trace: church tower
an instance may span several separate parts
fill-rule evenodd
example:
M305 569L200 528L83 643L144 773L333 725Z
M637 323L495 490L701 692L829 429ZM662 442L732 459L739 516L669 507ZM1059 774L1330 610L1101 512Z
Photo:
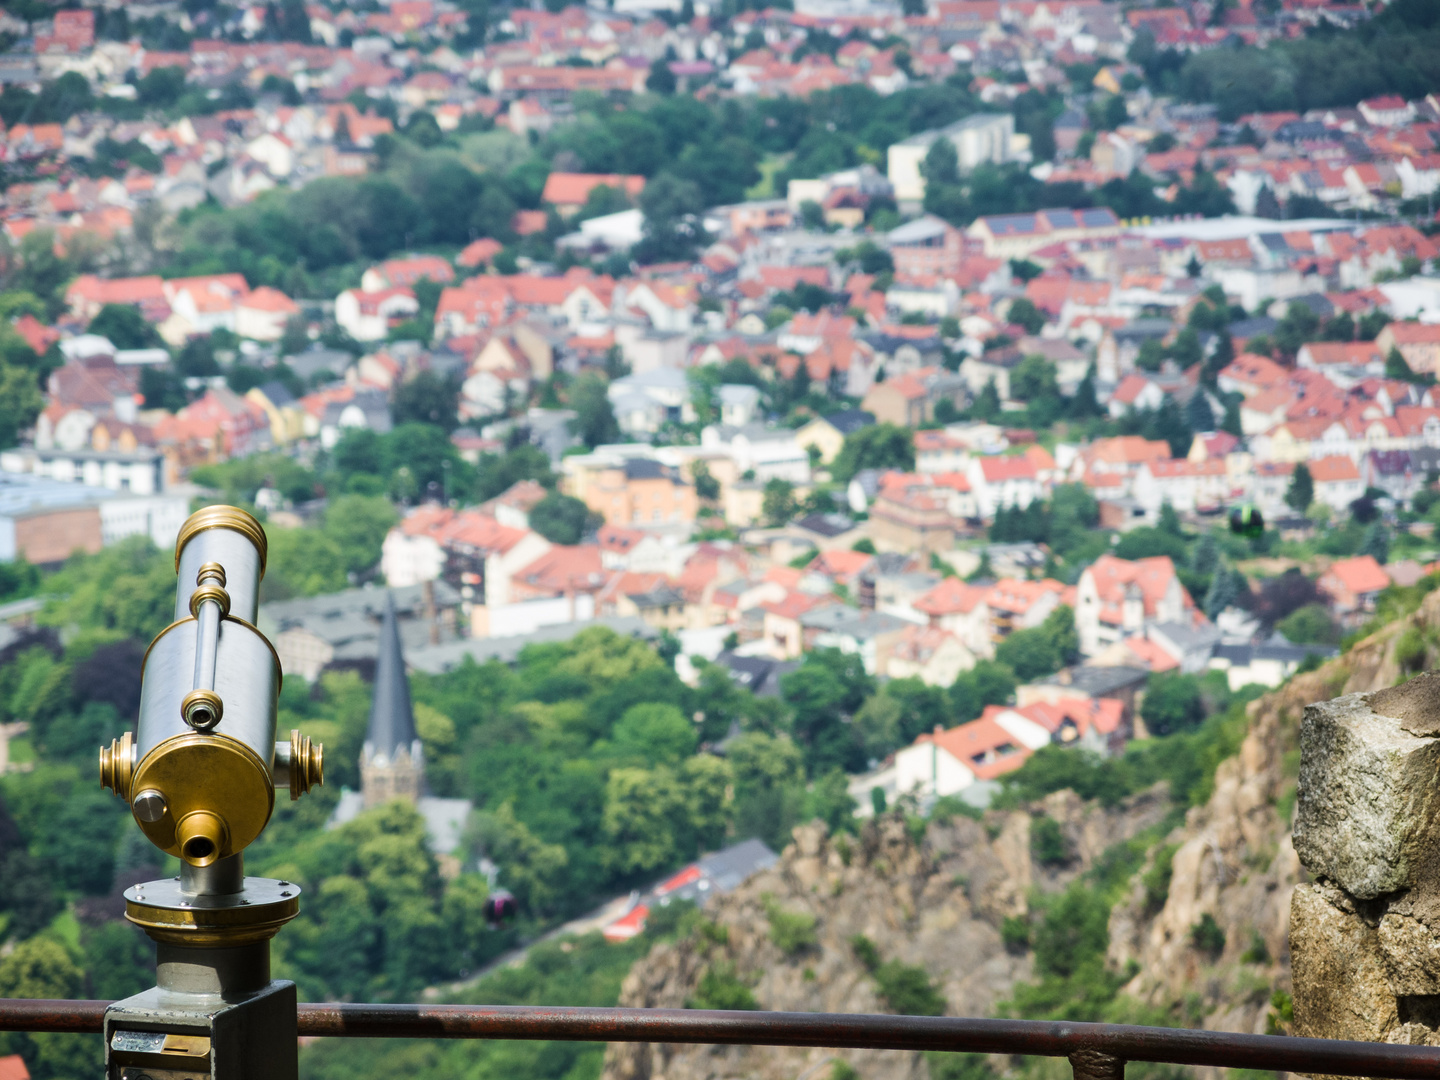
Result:
M425 791L424 758L414 719L393 598L389 593L380 638L369 723L361 758L363 808L369 809L399 797L416 804Z

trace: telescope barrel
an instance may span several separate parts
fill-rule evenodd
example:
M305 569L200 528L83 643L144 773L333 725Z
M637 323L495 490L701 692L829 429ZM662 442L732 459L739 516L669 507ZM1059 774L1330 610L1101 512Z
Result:
M281 671L278 655L254 623L267 552L265 533L254 517L234 507L216 506L197 511L182 527L176 546L177 587L174 622L157 636L145 655L138 725L133 744L122 738L101 752L102 783L130 802L135 819L152 843L197 869L239 853L259 835L272 815L276 787L289 788L292 799L321 781L322 750L297 734L277 745L277 713Z

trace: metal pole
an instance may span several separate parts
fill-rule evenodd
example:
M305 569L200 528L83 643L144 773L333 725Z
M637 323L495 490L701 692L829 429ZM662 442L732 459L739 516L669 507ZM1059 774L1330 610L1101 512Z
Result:
M1116 1080L1125 1061L1145 1061L1187 1065L1416 1080L1440 1079L1440 1047L1090 1023L881 1015L469 1005L301 1003L297 1008L299 1036L438 1039L487 1039L796 1046L1032 1055L1070 1058L1080 1080ZM0 1031L98 1033L107 1001L0 999Z

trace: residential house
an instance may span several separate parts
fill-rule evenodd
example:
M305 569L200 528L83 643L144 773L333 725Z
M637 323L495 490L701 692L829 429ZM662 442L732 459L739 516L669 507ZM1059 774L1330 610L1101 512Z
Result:
M514 570L509 577L507 595L502 599L492 595L500 590L488 588L484 603L472 605L470 630L473 637L509 637L533 632L543 627L590 621L600 614L598 598L609 578L601 566L599 548L593 544L551 546L529 563Z
M1314 486L1315 501L1325 504L1338 512L1347 512L1350 505L1364 494L1364 484L1360 471L1350 456L1341 454L1323 457L1310 461L1308 465Z
M694 486L683 481L677 469L650 458L633 457L599 469L579 497L609 524L636 527L687 524L694 522L699 507Z
M990 631L992 640L998 643L1015 631L1039 627L1050 614L1064 602L1068 589L1064 584L1053 579L1025 580L1002 578L986 593L985 602L990 614Z
M488 603L501 606L511 601L510 581L516 571L532 562L550 548L550 542L534 531L503 526L494 518L473 510L458 511L426 504L414 510L388 533L382 545L381 570L390 586L404 586L443 578L460 593L468 605Z
M1440 324L1398 321L1386 324L1377 335L1374 344L1377 351L1382 357L1387 357L1392 349L1397 350L1410 368L1416 373L1440 375Z
M1132 489L1134 500L1148 513L1155 516L1166 503L1178 512L1212 511L1224 505L1231 492L1231 480L1224 460L1193 461L1184 459L1144 462L1135 475Z
M929 591L912 602L912 607L920 614L928 619L928 626L954 634L976 658L989 659L994 656L994 640L991 613L988 602L992 588L981 585L970 585L955 577L947 577Z
M909 625L901 631L898 639L891 644L887 655L882 658L880 673L892 679L916 677L929 686L949 688L961 673L975 667L976 657L955 634L938 627Z
M1033 722L1049 732L1052 745L1078 747L1106 757L1120 753L1131 735L1130 715L1122 699L1102 698L1063 698L1053 701L1035 701L1022 707L988 706L982 716L1011 711Z
M891 474L880 487L869 509L871 537L880 550L911 553L948 551L953 548L960 523L953 512L949 493L936 487L928 479L913 475Z
M977 514L982 519L991 520L1001 507L1024 509L1032 502L1043 497L1043 490L1034 461L1026 455L1004 456L987 455L971 457L964 474L974 498Z
M895 788L898 793L929 797L958 796L974 805L986 805L999 788L998 778L1020 767L1036 749L1051 743L1050 732L1016 710L1006 710L947 730L919 736L913 744L898 751L895 758Z
M1372 555L1362 555L1351 558L1338 560L1316 579L1317 588L1328 597L1332 612L1344 627L1353 629L1363 624L1374 611L1379 594L1390 585L1390 577Z
M876 419L873 413L858 409L850 409L811 419L794 433L796 444L807 451L813 446L818 452L818 460L825 465L832 463L843 447L845 439L859 429L874 423Z
M1324 375L1328 381L1341 390L1349 390L1367 378L1385 376L1385 356L1374 342L1348 342L1309 342L1302 345L1296 355L1297 368L1316 371Z
M386 260L366 270L361 279L361 290L375 292L398 287L413 287L422 280L444 285L455 281L455 271L447 260L437 255L412 255Z
M284 676L297 676L313 684L326 669L338 667L365 668L375 664L380 648L381 629L388 601L393 601L400 641L412 647L456 639L459 632L460 594L444 581L389 588L354 588L335 593L262 603L256 622L272 641Z
M1132 372L1124 377L1115 388L1107 403L1107 409L1112 417L1118 418L1133 410L1140 411L1158 409L1164 402L1166 395L1157 380L1141 372Z
M878 421L909 427L916 427L935 418L937 405L945 400L957 411L965 407L968 400L967 385L961 376L932 367L905 374L874 384L862 400L862 409L874 415Z
M406 286L374 291L348 289L338 294L335 304L335 321L355 340L363 342L384 340L395 326L418 313L419 304L412 290Z
M659 368L613 380L606 391L621 432L632 438L654 436L665 424L693 423L696 414L691 399L691 391L685 372L672 368Z
M786 592L782 599L765 603L760 607L763 614L763 638L770 654L778 659L791 659L801 656L805 646L805 628L802 622L802 617L820 607L839 603L833 596L825 595L816 596L792 590Z
M1016 694L1017 705L1022 708L1037 702L1089 701L1107 699L1120 700L1124 711L1124 722L1128 724L1133 717L1137 701L1147 688L1150 672L1146 667L1120 665L1102 666L1084 664L1065 669L1055 674L1017 687Z
M1160 648L1172 659L1180 671L1187 674L1201 674L1208 669L1213 650L1221 641L1221 633L1212 623L1191 621L1152 624L1146 628L1146 639Z
M1248 685L1278 687L1295 673L1306 659L1313 655L1325 660L1338 654L1338 650L1332 647L1309 644L1296 646L1277 633L1268 640L1258 644L1217 644L1209 663L1209 669L1225 672L1228 684L1232 691L1237 691Z
M941 218L928 214L890 230L886 237L894 265L896 277L900 279L947 277L958 272L964 257L965 244L963 232Z
M812 648L835 648L844 653L859 656L867 673L873 675L880 673L884 659L901 639L903 633L914 625L893 616L880 612L860 612L842 605L831 605L821 609L824 613L839 612L843 617L826 620L826 625L817 627L812 639Z
M1081 573L1077 589L1076 626L1082 652L1092 656L1108 645L1125 637L1143 633L1149 625L1186 621L1195 604L1177 576L1173 563L1168 556L1158 556L1131 561L1105 553Z
M260 408L265 414L269 423L272 443L277 446L283 446L303 437L305 433L305 413L298 401L283 384L273 380L251 389L244 395L247 400Z

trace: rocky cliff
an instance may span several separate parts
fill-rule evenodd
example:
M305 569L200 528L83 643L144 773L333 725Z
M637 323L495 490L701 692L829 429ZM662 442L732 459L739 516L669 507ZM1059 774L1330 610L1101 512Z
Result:
M1062 790L1023 810L988 812L982 822L960 816L914 831L892 814L866 826L859 837L828 837L819 825L800 826L778 864L706 909L706 923L676 942L658 945L631 972L622 989L621 1006L675 1008L702 1002L718 983L748 988L760 1009L841 1012L888 1011L872 972L878 960L923 967L944 998L949 1015L987 1015L1035 974L1032 954L1001 937L1007 920L1023 917L1033 899L1065 889L1125 840L1152 838L1176 810L1163 783L1109 809ZM1346 655L1250 704L1248 731L1236 755L1218 764L1210 797L1149 849L1109 917L1108 965L1129 977L1124 991L1170 1023L1242 1032L1286 1025L1286 1009L1272 999L1289 987L1288 921L1291 891L1303 875L1289 836L1298 761L1297 733L1305 703L1394 684L1402 675L1401 657L1418 667L1417 649L1440 637L1440 592L1414 613L1354 646ZM847 1074L830 1063L841 1057L866 1080L929 1080L921 1055L876 1051L620 1044L608 1048L603 1080L811 1080ZM1034 857L1030 832L1045 817L1057 823L1070 856L1060 865L1044 865ZM1208 915L1220 932L1196 935Z

